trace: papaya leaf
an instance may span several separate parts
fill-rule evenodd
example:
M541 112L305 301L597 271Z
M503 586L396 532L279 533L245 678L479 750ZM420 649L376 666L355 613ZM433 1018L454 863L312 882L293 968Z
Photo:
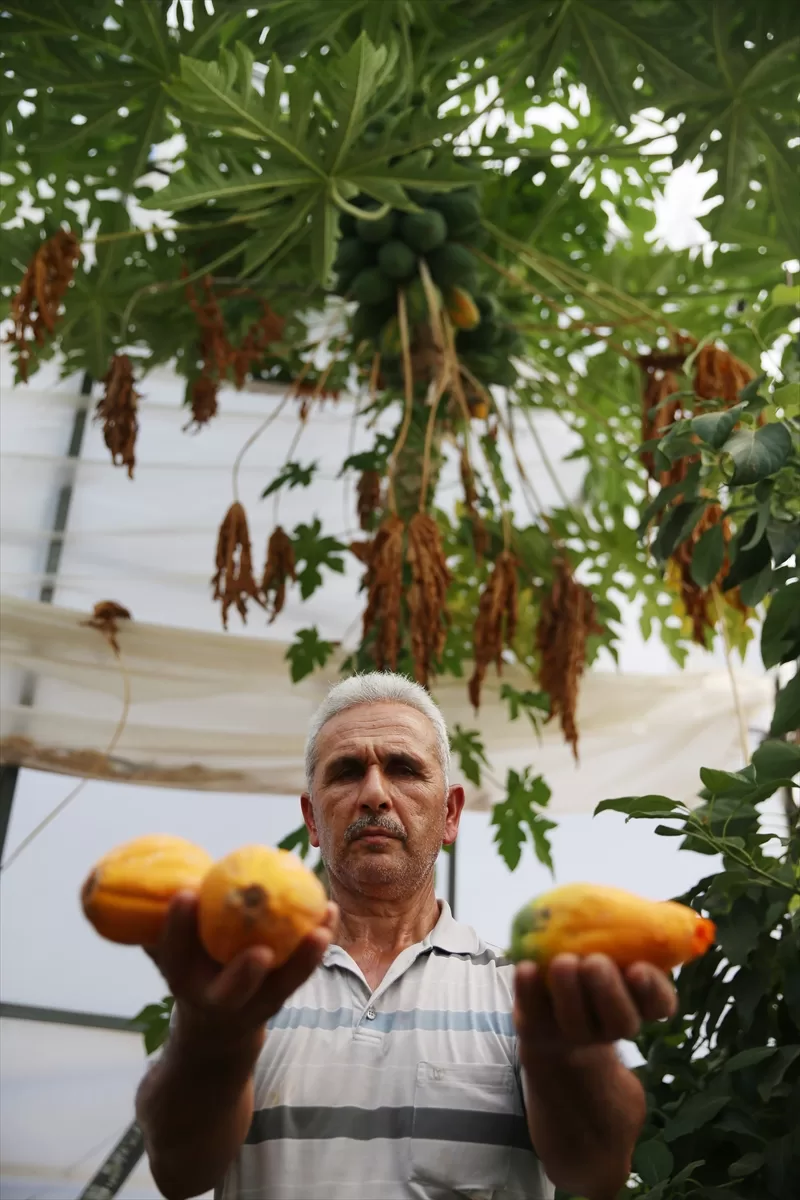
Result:
M278 844L278 848L287 851L297 851L302 860L306 858L310 850L310 841L308 827L303 823L283 838Z
M318 630L316 626L311 628L298 630L295 636L295 640L289 647L285 656L290 665L290 674L293 682L297 683L318 668L324 667L335 650L335 643L320 638Z
M462 772L467 780L480 787L482 774L482 766L488 766L488 760L486 756L484 744L478 731L474 730L464 730L460 724L456 724L450 737L451 751L458 755Z

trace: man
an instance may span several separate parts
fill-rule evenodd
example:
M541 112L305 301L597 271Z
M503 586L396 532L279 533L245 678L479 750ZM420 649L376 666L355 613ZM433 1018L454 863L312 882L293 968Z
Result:
M401 676L371 673L334 686L311 725L306 754L307 790L300 802L312 845L320 847L334 899L326 919L283 967L273 971L270 950L254 947L221 969L205 955L198 940L193 896L176 897L161 943L150 951L175 997L175 1022L164 1052L142 1082L136 1102L154 1177L168 1200L184 1200L215 1186L221 1200L481 1200L546 1200L554 1184L591 1200L611 1200L625 1181L646 1105L639 1082L618 1060L613 1042L634 1036L642 1020L671 1015L676 999L669 979L645 963L621 973L606 957L562 955L552 963L547 983L531 963L515 969L434 898L434 866L442 845L455 841L464 800L463 789L449 784L450 750L442 716L425 691Z

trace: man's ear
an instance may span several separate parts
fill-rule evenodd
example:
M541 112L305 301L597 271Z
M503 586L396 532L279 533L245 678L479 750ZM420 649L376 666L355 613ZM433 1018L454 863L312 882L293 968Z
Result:
M459 784L450 787L447 798L445 828L443 841L444 845L449 845L456 841L461 816L465 802L465 791Z
M320 842L316 825L311 798L308 793L301 794L301 808L304 821L309 833L309 837L310 845L315 848L319 847Z

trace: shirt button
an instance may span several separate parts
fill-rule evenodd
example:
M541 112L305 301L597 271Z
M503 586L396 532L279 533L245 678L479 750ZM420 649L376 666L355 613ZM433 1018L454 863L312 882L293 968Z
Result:
M376 1012L373 1008L369 1008L365 1013L366 1019L371 1021L376 1018Z

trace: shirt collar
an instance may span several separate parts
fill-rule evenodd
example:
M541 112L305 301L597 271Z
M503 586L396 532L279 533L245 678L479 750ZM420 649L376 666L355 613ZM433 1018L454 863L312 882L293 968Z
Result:
M422 951L436 948L446 953L475 955L481 952L482 944L475 931L469 926L456 921L447 902L439 899L440 916L436 924L420 945ZM348 957L341 947L334 944L326 950L322 961L324 966L329 966Z

